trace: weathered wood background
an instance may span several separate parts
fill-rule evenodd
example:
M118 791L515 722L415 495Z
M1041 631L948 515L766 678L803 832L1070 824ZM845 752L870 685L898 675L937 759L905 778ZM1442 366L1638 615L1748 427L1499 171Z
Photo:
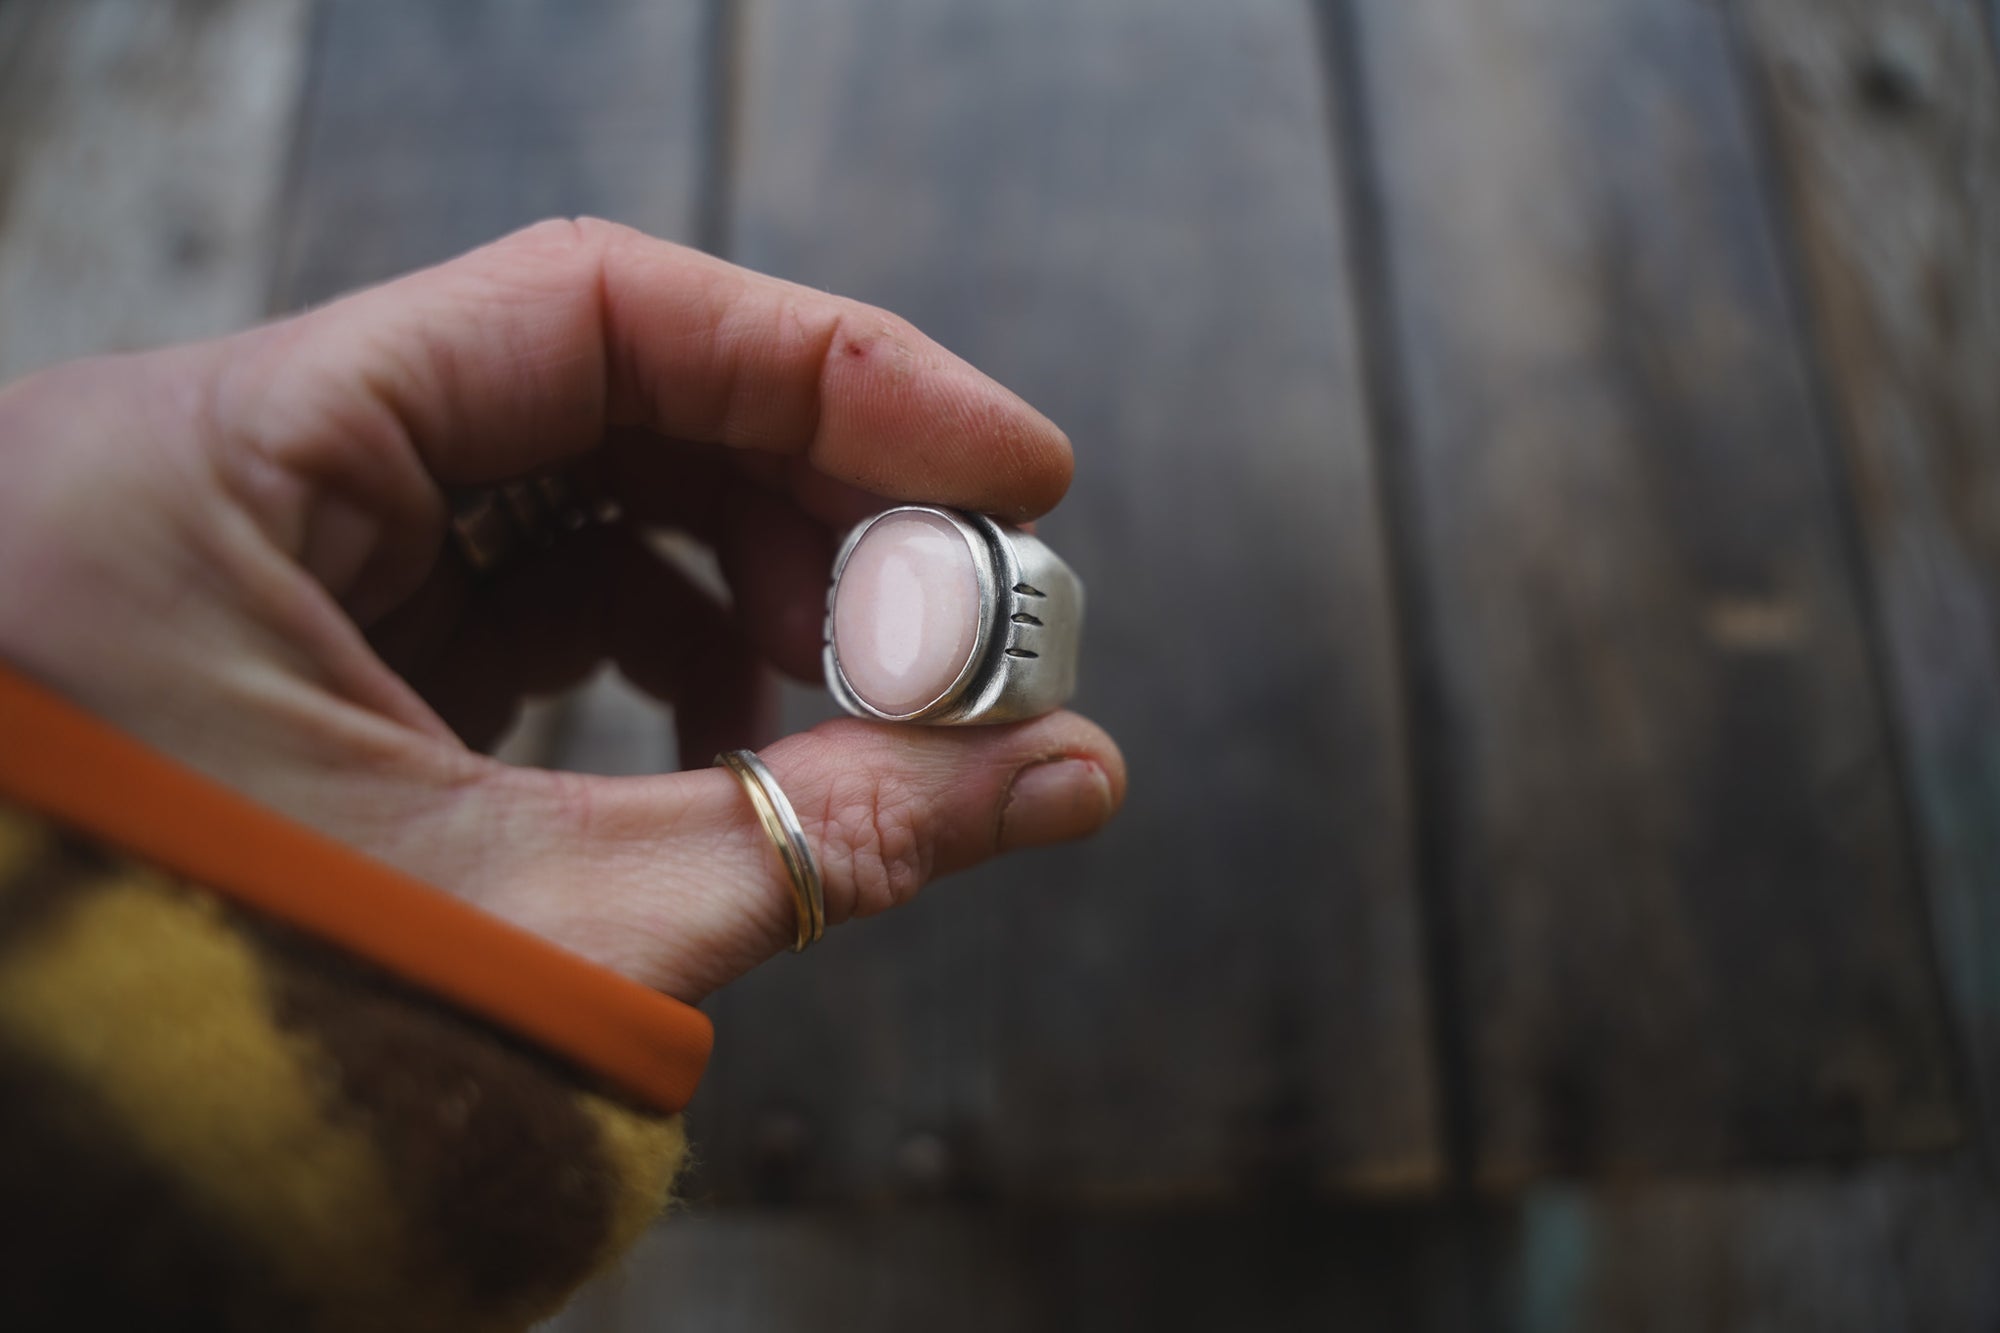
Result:
M0 0L0 377L77 354L216 332L438 259L549 213L597 213L896 309L1046 409L1078 442L1078 484L1046 530L1092 583L1084 706L1122 738L1135 769L1132 804L1108 836L976 873L745 981L712 1002L722 1042L699 1106L693 1203L559 1321L565 1329L1211 1327L1990 1329L2000 1325L2000 105L1990 8L1971 0L713 0ZM521 758L622 772L670 763L670 721L612 679L542 709L512 743Z

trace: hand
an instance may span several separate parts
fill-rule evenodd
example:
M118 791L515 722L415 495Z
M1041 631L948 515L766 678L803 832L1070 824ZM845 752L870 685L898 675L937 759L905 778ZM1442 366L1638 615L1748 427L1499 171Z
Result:
M1067 439L1040 415L894 317L596 221L545 223L451 262L283 322L217 341L58 367L0 392L0 656L165 752L297 819L665 993L693 1002L791 942L791 890L739 786L707 759L756 729L763 661L812 679L835 529L883 500L936 502L1027 520L1059 499L1072 469ZM1108 736L1073 713L1010 727L935 730L830 722L763 751L820 856L831 924L906 901L928 879L1008 850L1082 835L1102 825L1123 798L1124 764ZM466 746L497 728L521 690L552 688L605 658L675 708L690 772L611 779L513 768ZM480 583L448 546L446 492L561 470L581 471L628 516ZM731 585L733 609L719 607L653 554L634 525L679 526L713 543Z

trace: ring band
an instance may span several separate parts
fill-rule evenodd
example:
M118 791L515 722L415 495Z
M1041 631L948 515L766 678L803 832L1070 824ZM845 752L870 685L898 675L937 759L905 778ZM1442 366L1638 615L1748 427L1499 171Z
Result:
M853 529L837 555L828 596L822 657L825 680L834 701L855 717L936 726L1009 723L1040 716L1061 707L1075 692L1084 603L1081 578L1037 536L984 515L929 505L903 505L881 512ZM843 610L843 592L852 590L855 608Z
M485 574L491 571L524 545L547 548L563 535L615 517L616 506L604 500L592 500L564 475L553 474L459 495L453 500L452 532L461 555L475 573Z
M793 891L797 922L792 952L799 953L824 935L825 915L822 879L796 812L771 773L753 751L739 749L717 755L715 765L727 768L743 787L790 880Z

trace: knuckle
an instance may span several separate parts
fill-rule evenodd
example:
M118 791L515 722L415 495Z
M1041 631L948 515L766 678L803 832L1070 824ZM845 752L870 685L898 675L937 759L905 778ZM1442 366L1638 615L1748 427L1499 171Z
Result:
M553 217L531 224L466 257L466 261L481 277L537 287L547 284L562 290L596 287L607 257L639 234L628 228L593 217Z
M871 783L837 787L828 799L822 815L821 854L830 889L847 891L853 916L868 916L911 900L929 876L931 853L916 802L889 788Z
M610 254L634 246L663 246L671 243L659 241L629 225L589 215L547 217L501 239L495 244L518 254L525 252L537 259L560 267L571 264L593 267Z
M608 238L607 234L615 229L612 224L588 217L551 217L529 225L509 238L511 243L522 248L559 254L590 249Z

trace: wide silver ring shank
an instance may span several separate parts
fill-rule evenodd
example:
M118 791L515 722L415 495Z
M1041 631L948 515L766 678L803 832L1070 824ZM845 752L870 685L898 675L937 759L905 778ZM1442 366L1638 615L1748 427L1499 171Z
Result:
M932 506L910 505L887 510L857 527L843 543L835 562L824 635L823 664L829 690L840 706L853 715L885 721L931 725L983 725L1025 720L1059 709L1074 694L1084 605L1084 586L1069 566L1034 535L981 515ZM945 519L967 542L978 578L980 621L974 649L957 679L940 696L907 713L889 714L870 705L855 692L840 665L833 637L832 603L849 557L875 523L902 513L921 513Z

